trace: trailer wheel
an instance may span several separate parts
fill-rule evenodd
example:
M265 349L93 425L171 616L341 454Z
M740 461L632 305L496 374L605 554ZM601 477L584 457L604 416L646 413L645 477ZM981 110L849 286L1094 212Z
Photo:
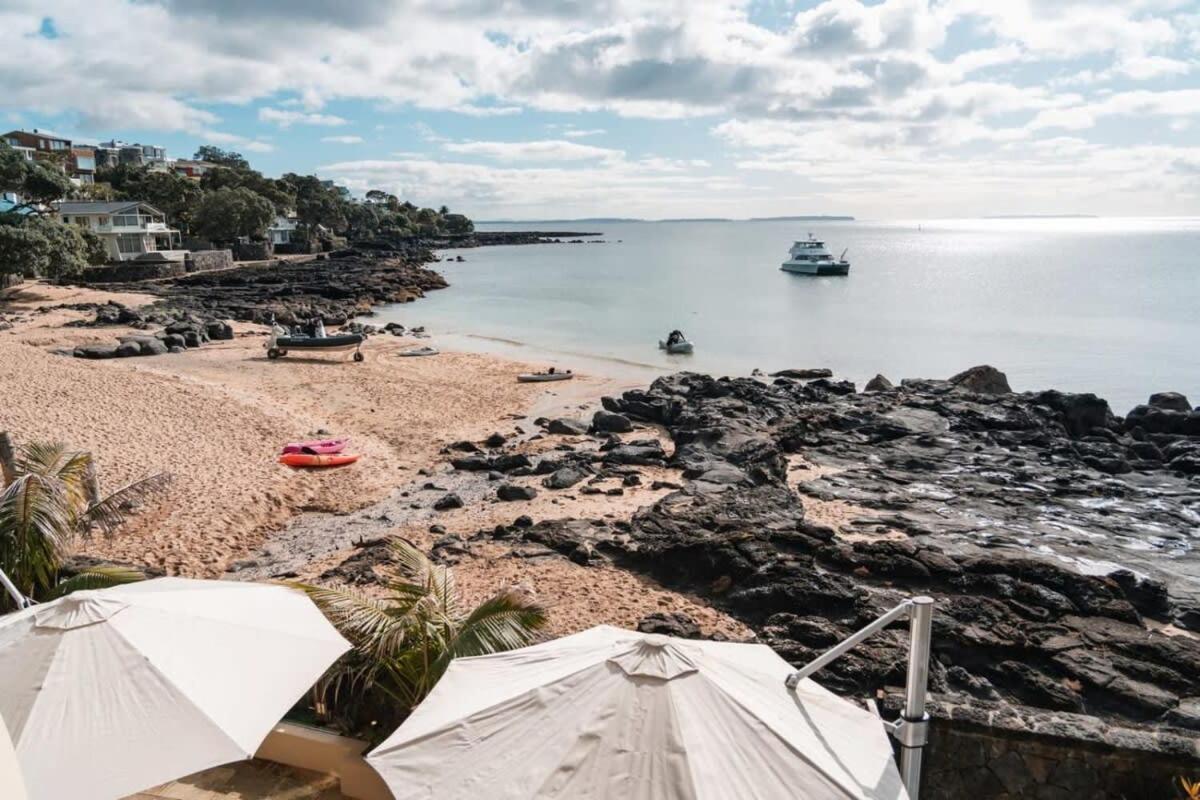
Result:
M361 351L356 351L353 356L353 360L356 362L360 362L364 361L364 355Z
M280 349L276 348L269 348L267 352L268 358L273 360L279 358L283 353Z

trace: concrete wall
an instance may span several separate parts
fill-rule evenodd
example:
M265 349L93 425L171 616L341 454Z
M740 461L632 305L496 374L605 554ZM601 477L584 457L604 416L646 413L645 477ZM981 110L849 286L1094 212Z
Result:
M235 259L239 261L254 261L267 260L271 258L273 254L272 248L269 242L240 242L235 245L233 253Z
M1200 735L1193 731L1159 725L1142 727L1114 723L1094 716L977 700L963 701L931 694L931 738L925 752L920 797L924 800L1120 800L1168 800L1179 796L1179 779L1200 780ZM884 699L884 707L895 715L903 700L895 693Z
M340 783L340 794L355 800L392 800L393 796L382 779L363 759L362 754L368 746L366 742L339 736L331 732L281 721L264 741L255 755L258 758L299 768L337 776Z
M185 260L164 262L154 261L149 262L127 261L87 269L79 279L83 283L107 283L143 281L174 277L193 272L208 271L229 268L235 264L230 250L211 250L189 253Z
M188 273L224 269L232 267L234 263L231 251L227 249L223 250L213 250L193 252L188 256L186 269Z

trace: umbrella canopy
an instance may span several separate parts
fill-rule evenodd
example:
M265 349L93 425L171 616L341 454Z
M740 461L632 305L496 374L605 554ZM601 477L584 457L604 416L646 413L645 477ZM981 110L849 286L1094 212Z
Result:
M11 741L2 719L0 719L0 798L7 800L26 800L27 796L25 792L24 785L16 755L12 747Z
M164 578L98 591L84 591L0 618L0 713L14 744L30 800L80 800L117 798L213 766L251 757L267 734L289 708L349 646L304 594L281 586Z
M794 693L783 685L792 668L767 646L683 640L601 626L582 633L508 653L456 660L414 714L368 758L399 800L479 798L570 798L638 800L711 800L750 797L766 800L805 798L861 798L901 800L906 797L885 731L877 718L806 679Z

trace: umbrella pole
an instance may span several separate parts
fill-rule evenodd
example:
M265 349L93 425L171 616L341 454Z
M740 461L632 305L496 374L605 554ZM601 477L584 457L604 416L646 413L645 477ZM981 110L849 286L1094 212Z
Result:
M928 715L925 710L931 643L933 598L920 596L905 601L822 654L786 679L784 684L790 689L795 690L800 682L899 619L908 616L910 623L910 644L906 681L905 704L899 720L893 723L885 723L889 733L896 739L901 749L901 777L911 800L918 800L923 748L928 740Z
M0 584L8 595L14 600L18 609L23 609L31 606L33 601L23 596L4 571L0 568Z

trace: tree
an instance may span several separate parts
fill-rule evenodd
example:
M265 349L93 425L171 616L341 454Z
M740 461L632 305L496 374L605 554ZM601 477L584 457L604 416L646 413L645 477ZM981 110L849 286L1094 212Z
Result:
M247 188L272 202L278 215L286 214L294 208L295 197L289 185L282 181L265 177L258 172L251 169L238 169L227 167L218 167L209 170L201 177L200 186L204 191L211 191L221 188Z
M336 190L323 184L318 177L310 175L304 176L293 173L287 173L280 180L289 186L295 197L295 211L299 220L309 231L313 231L320 225L337 232L344 231L347 223L345 210L348 204Z
M474 224L469 218L461 214L450 213L443 216L443 224L446 232L450 234L459 235L464 235L474 232Z
M95 488L95 462L89 453L70 451L60 444L28 443L0 473L0 566L23 595L44 601L83 588L95 588L142 579L139 571L106 567L89 568L63 581L63 563L77 541L89 539L95 530L111 536L128 517L134 504L163 490L171 479L165 474L152 475L125 486L102 498Z
M104 263L108 259L103 243L96 234L79 226L67 224L55 219L33 215L28 216L10 212L0 216L0 274L19 274L30 277L62 278L80 274L88 265Z
M355 648L330 670L317 689L319 704L332 707L357 733L359 728L389 731L429 693L454 658L508 651L532 643L548 621L546 609L514 590L502 591L469 611L464 608L450 568L434 564L410 543L394 538L389 547L395 566L387 584L388 596L381 598L370 597L349 589L299 585ZM370 725L375 720L387 725Z
M21 207L36 209L65 197L72 191L73 185L67 175L58 168L25 158L20 152L5 144L0 144L0 192L14 192L24 199Z
M169 172L159 171L146 171L132 190L139 196L131 196L126 199L144 201L164 212L169 222L185 231L190 231L196 209L201 200L203 192L196 182L184 176Z
M203 145L194 153L193 160L203 161L240 170L249 170L250 166L248 161L239 153L232 151L227 151L215 146Z
M195 213L194 228L198 235L216 242L233 242L242 237L261 239L275 217L275 209L269 201L247 188L222 188L205 194Z

